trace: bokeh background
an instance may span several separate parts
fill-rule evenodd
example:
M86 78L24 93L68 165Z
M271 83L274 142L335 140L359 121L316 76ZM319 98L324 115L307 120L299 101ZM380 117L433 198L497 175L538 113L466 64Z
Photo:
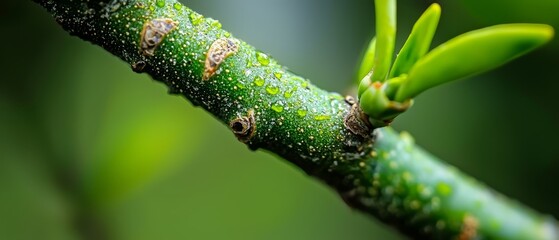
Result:
M2 57L0 64L0 239L335 239L403 239L401 235L371 218L349 209L333 191L283 160L261 151L251 152L216 120L180 97L167 95L165 87L146 76L133 73L127 65L99 48L66 34L42 8L28 0L3 1L0 11ZM505 194L541 212L559 217L559 99L559 42L556 38L551 44L494 71L432 90L419 97L411 110L397 119L395 128L413 133L417 143L436 155ZM350 82L362 50L374 33L374 8L372 0L335 1L331 0L190 0L183 3L206 16L217 19L236 36L269 53L293 71L309 78L316 84L332 91L345 91ZM443 13L434 44L439 44L463 32L499 23L522 22L548 23L559 29L559 2L555 0L449 0L441 2ZM399 47L413 23L432 1L401 0L398 7Z

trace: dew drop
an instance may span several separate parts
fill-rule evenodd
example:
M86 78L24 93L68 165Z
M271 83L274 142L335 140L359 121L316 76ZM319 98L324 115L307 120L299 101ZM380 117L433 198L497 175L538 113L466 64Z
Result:
M261 78L263 77L257 76L256 76L253 81L255 85L260 87L264 85L265 83L265 79Z
M237 82L236 86L240 89L244 89L245 87L245 85L241 82Z
M307 114L307 109L303 107L304 108L301 108L297 110L297 114L301 117L305 117Z
M292 88L294 89L285 92L284 95L285 98L291 98L293 94L297 89L297 87Z
M157 6L161 8L165 6L165 0L157 0L156 3Z
M207 23L208 21L209 25L217 29L221 29L222 25L221 24L219 21L211 18L207 18Z
M199 25L203 20L203 16L195 12L191 12L189 15L189 17L193 25Z
M402 174L402 178L407 182L409 182L413 179L413 175L410 172L406 171Z
M294 75L291 77L292 82L293 81L297 81L302 82L306 81L304 79L298 76Z
M279 101L275 102L274 102L271 107L272 110L279 113L280 111L281 113L284 109L283 102Z
M256 57L258 62L263 66L265 66L269 65L270 61L269 56L261 52L256 52Z
M443 182L439 182L436 187L436 192L443 196L447 196L451 194L452 192L452 187L449 185Z
M322 121L327 120L331 118L329 115L318 115L313 118L318 121Z
M436 228L439 229L444 229L446 224L445 223L443 220L438 220L436 223Z
M271 84L273 85L270 85L266 86L266 92L269 94L274 95L278 94L280 90L278 86Z
M416 210L420 208L421 207L421 203L417 200L413 200L409 203L409 207L414 210Z
M177 2L178 3L174 3L173 7L175 8L173 9L180 10L182 9L182 5L181 4Z

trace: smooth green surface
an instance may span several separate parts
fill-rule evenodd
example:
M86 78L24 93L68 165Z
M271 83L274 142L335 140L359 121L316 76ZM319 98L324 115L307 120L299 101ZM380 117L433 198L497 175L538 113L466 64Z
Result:
M74 137L83 127L74 123L73 115L92 120L90 114L106 117L117 116L114 111L102 111L105 107L123 99L110 99L102 106L80 106L75 114L68 110L83 97L104 97L103 92L121 84L131 93L143 93L143 87L154 90L148 99L137 94L125 105L141 108L144 102L165 100L178 103L177 109L166 114L169 118L187 122L195 118L210 137L180 157L183 162L120 200L119 205L95 211L104 213L101 219L119 239L151 239L162 236L167 239L344 239L401 239L393 230L346 207L334 193L289 165L267 154L247 151L225 127L200 109L193 108L181 98L167 95L163 86L131 72L128 66L99 48L70 36L60 28L44 10L29 1L8 1L0 23L6 31L19 33L2 39L5 57L1 59L0 116L1 127L0 152L2 199L12 199L0 205L0 222L0 235L15 239L47 239L40 226L62 234L49 239L60 239L75 232L72 218L67 210L73 204L63 195L76 190L61 190L53 175L71 165L85 162L76 144L91 141L91 136ZM555 147L559 131L556 95L558 72L548 66L558 59L559 42L555 40L552 44L488 74L432 90L417 99L422 101L395 122L397 129L408 129L420 144L433 153L502 192L540 211L559 216L557 188L540 188L554 181L559 164ZM271 54L292 69L330 90L339 90L349 83L342 81L353 75L359 53L373 34L370 17L373 10L371 1L359 1L349 4L336 2L271 0L267 1L188 1L189 6L221 21L224 26L238 36ZM505 1L501 3L468 0L440 2L444 9L442 22L434 42L438 43L469 30L503 22L543 22L559 26L553 6L544 5L555 1ZM428 5L414 1L400 1L402 36L410 31L405 22L412 23ZM83 94L74 94L73 83L88 82ZM53 202L61 207L44 204L51 194L62 195ZM185 133L184 146L198 141ZM533 116L538 116L537 123L519 130L518 126L534 121ZM53 166L43 170L43 176L32 170L43 165ZM54 119L50 132L44 130L48 119ZM205 207L208 199L215 199L211 207ZM479 7L473 10L463 7L467 4ZM24 157L35 152L43 157ZM228 189L227 196L215 189ZM480 8L487 11L486 18L479 12ZM518 114L518 106L523 108L523 114ZM43 154L55 150L57 155ZM75 75L77 71L91 76ZM177 110L185 113L175 117Z
M379 81L383 83L386 79L392 64L396 34L396 0L377 0L375 3L375 8L376 16L375 20L376 28L376 37L377 39L373 69L373 73L371 77L371 82Z
M400 76L402 74L407 74L416 62L428 52L438 24L441 12L440 4L434 3L424 12L414 25L413 29L396 58L392 67L389 78Z
M437 47L416 63L410 71L407 82L402 85L397 94L396 100L401 101L414 97L425 90L444 83L481 73L499 66L548 42L553 37L553 28L547 25L537 24L508 24L489 27L462 34Z
M373 68L375 59L376 41L376 37L373 37L370 41L366 49L360 62L360 64L358 70L356 74L355 83L359 85L361 81ZM359 96L361 93L361 91L359 91Z

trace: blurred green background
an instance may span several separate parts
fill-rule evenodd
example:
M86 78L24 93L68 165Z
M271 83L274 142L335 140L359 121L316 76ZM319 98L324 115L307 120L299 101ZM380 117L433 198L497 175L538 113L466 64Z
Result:
M223 126L199 108L195 108L181 97L167 95L165 86L130 70L128 65L95 46L67 35L42 8L28 0L5 1L0 8L0 24L4 37L0 38L3 55L0 60L0 239L104 239L403 239L399 234L375 220L349 209L334 192L286 162L264 152L251 152ZM559 152L559 101L556 96L559 85L559 42L556 38L551 44L490 73L437 88L419 97L411 110L397 119L395 128L411 132L419 144L434 154L507 195L539 211L559 217ZM182 2L206 16L217 19L236 36L269 53L292 70L311 79L314 83L331 91L344 91L351 80L361 52L374 33L374 9L372 0L337 1L331 0L191 0ZM491 0L440 1L443 13L434 45L466 31L499 23L522 22L548 23L559 29L559 2L555 0ZM399 47L413 23L432 1L400 0L398 9Z

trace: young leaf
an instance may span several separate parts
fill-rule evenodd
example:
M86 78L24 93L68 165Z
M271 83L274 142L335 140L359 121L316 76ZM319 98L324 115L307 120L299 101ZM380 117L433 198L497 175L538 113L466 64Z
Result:
M359 101L361 101L361 97L364 91L370 87L371 87L372 82L371 81L372 72L370 72L359 82L358 89L358 95Z
M477 74L495 68L540 46L549 41L553 35L553 28L547 25L539 24L502 24L473 31L466 33L454 38L434 49L418 61L409 72L408 79L399 89L395 100L400 102L414 97L425 90L444 83Z
M373 37L369 43L369 44L362 59L358 70L356 74L356 76L355 83L359 84L368 73L372 70L374 63L375 52L376 44L376 37Z
M385 80L390 69L394 47L396 31L396 0L375 0L376 16L376 24L377 38L373 69L372 82L378 81L382 82Z
M409 71L417 61L427 53L436 30L440 17L441 10L439 4L434 3L427 9L414 25L411 33L395 60L393 67L390 74L390 78L400 76L401 74L408 73Z

